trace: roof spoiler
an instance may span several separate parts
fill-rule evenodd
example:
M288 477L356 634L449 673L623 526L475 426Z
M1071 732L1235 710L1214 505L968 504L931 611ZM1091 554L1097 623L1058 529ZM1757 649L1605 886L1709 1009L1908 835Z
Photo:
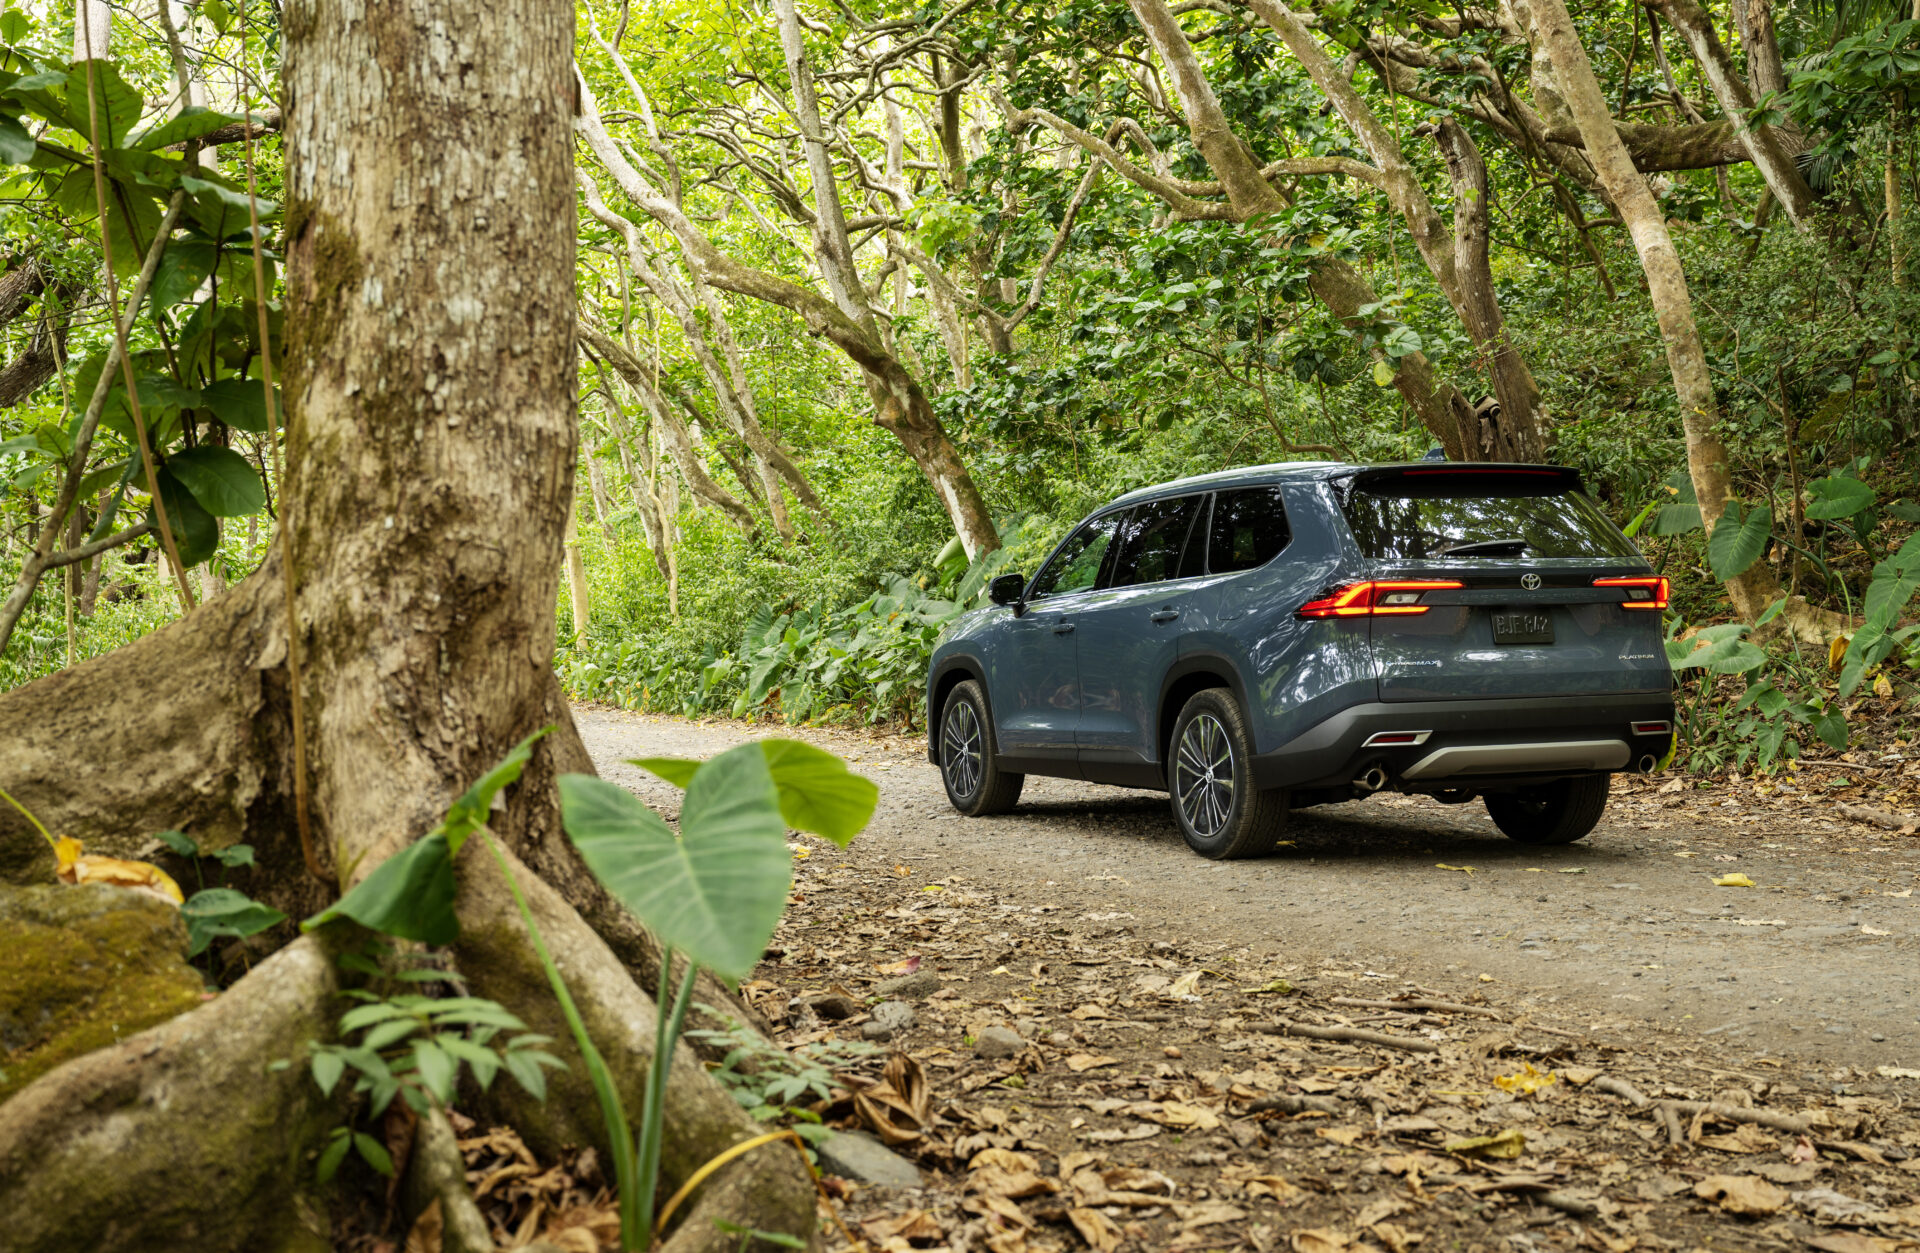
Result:
M1570 468L1527 463L1447 463L1417 462L1413 463L1364 467L1354 471L1348 481L1348 490L1403 479L1411 484L1472 483L1494 487L1504 481L1515 486L1525 485L1537 491L1543 488L1560 492L1575 492L1585 490L1579 471Z

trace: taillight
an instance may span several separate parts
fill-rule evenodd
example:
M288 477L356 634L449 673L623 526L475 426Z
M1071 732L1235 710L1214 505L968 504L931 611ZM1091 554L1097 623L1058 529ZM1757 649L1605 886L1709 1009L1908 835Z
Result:
M1328 596L1303 604L1297 612L1302 618L1320 618L1424 614L1431 607L1420 602L1425 591L1459 589L1465 585L1457 581L1396 581L1376 580L1347 585Z
M1595 587L1617 587L1625 590L1625 599L1622 603L1623 609L1638 610L1665 610L1669 605L1670 583L1665 576L1633 576L1594 579Z

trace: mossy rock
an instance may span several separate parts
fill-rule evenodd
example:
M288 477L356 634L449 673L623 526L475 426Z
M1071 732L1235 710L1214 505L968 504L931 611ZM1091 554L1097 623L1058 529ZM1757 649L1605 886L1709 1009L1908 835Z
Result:
M47 841L36 831L24 826L11 829L0 829L0 885L11 884L23 886L53 884L57 870L57 861Z
M198 1006L203 1000L203 977L184 962L185 930L177 908L143 893L105 885L53 886L0 887L0 1052L0 1103L56 1065L152 1027Z

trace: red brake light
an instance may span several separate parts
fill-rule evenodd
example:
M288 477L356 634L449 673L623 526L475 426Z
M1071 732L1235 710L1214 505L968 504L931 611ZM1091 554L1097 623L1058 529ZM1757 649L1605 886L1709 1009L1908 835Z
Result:
M1319 618L1425 614L1431 606L1420 603L1422 593L1431 590L1459 589L1465 585L1457 581L1405 581L1375 580L1348 585L1325 597L1308 602L1296 612L1303 618Z
M1664 610L1669 606L1670 582L1665 576L1634 576L1595 579L1593 585L1597 587L1615 587L1626 589L1622 608L1632 610Z

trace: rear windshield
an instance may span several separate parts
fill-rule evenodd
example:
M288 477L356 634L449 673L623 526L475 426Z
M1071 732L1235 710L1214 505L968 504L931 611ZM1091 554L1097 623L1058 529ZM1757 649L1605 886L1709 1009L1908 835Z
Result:
M1420 478L1390 478L1358 485L1350 495L1345 510L1352 533L1366 557L1391 560L1500 560L1554 558L1638 558L1638 551L1587 496L1550 479L1532 485L1520 478L1498 478L1462 473Z

